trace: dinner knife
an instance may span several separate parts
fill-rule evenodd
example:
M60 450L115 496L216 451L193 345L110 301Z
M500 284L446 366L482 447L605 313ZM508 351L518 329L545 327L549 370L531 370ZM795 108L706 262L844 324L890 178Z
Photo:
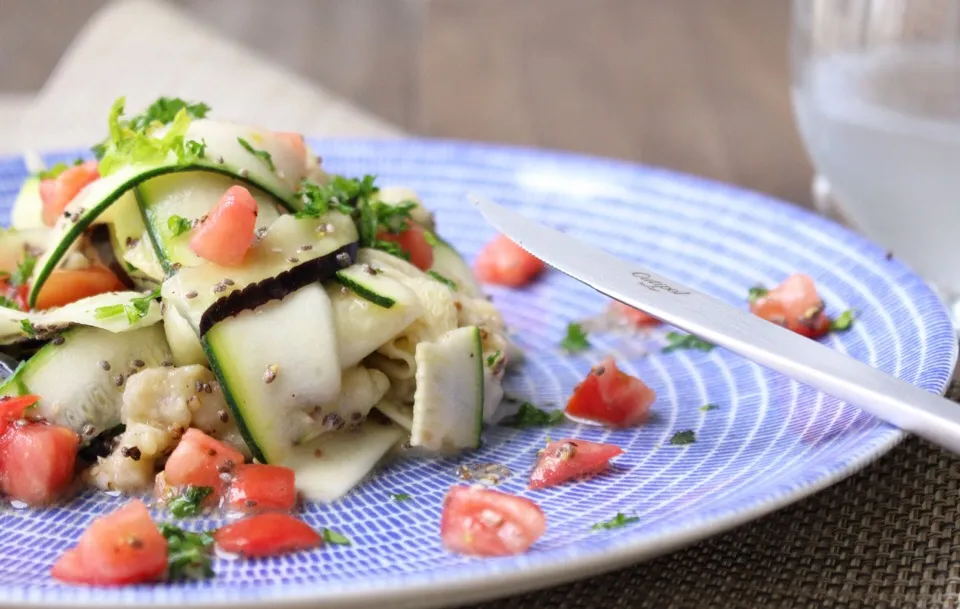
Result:
M622 260L600 249L471 193L468 198L489 223L524 249L547 264L610 297L641 310L667 323L740 355L752 361L856 406L872 415L960 454L960 405L894 377L822 344L633 263Z

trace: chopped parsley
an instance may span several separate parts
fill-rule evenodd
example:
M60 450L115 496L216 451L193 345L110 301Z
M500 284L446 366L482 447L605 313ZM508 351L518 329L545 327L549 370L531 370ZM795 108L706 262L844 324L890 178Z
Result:
M688 445L696 442L695 433L693 430L684 430L675 433L670 440L670 445Z
M108 118L109 138L92 149L100 160L98 168L101 176L107 176L130 164L143 163L158 163L164 161L171 152L175 154L179 163L186 163L195 156L196 147L186 147L184 136L193 118L202 118L210 108L204 104L189 104L178 99L161 98L147 109L145 113L126 120L121 118L124 112L125 98L121 97L113 104ZM158 130L167 125L166 133L157 135Z
M441 283L445 285L453 291L457 291L457 286L455 282L441 274L435 271L431 270L426 273Z
M13 300L4 295L0 295L0 307L18 310L21 310L19 305Z
M184 217L175 214L168 217L167 223L167 227L172 237L176 237L192 229L192 223Z
M486 357L486 362L487 366L493 368L502 357L503 356L502 351L499 350L494 353Z
M430 246L434 248L440 245L441 243L439 239L432 231L428 230L424 230L424 237L426 241Z
M345 536L328 528L323 528L322 532L322 536L325 542L334 545L351 545L351 541Z
M200 159L205 158L206 143L204 139L200 141L190 140L185 142L185 146L187 153L191 155L192 157Z
M756 302L759 299L766 296L769 292L769 290L761 285L758 285L753 287L749 288L748 295L748 301L752 304Z
M16 270L10 278L11 287L20 287L28 284L37 262L37 258L27 253L24 258L18 265Z
M411 495L407 493L396 493L390 495L393 500L399 502L403 502L412 499Z
M27 319L20 320L20 324L22 331L31 337L35 337L37 335L37 331L31 322Z
M55 179L71 167L71 165L62 162L58 162L50 168L40 171L35 176L41 180ZM77 166L83 164L84 160L81 158L77 158L72 165L73 166Z
M634 516L628 517L622 513L618 512L614 518L604 522L596 523L590 528L595 531L604 530L618 529L629 525L638 522L640 519Z
M579 323L572 322L567 325L566 334L560 344L561 348L569 353L573 353L589 349L591 345L587 338L587 334Z
M834 332L843 332L850 329L855 319L855 313L852 309L848 309L830 322L830 330Z
M668 344L662 350L663 353L668 353L682 349L693 349L708 352L715 348L715 345L690 334L684 334L676 332L668 332L666 336Z
M118 304L99 307L94 310L94 319L103 319L125 314L130 325L133 325L146 316L150 309L151 304L160 294L160 287L149 294L141 297L136 297L131 300L129 304Z
M241 137L237 137L238 143L246 150L261 160L268 167L271 172L275 172L276 170L271 154L264 150L255 148L245 139Z
M409 255L395 242L384 240L377 236L383 232L397 234L406 230L412 220L410 211L418 205L414 202L408 201L393 205L385 203L374 198L379 190L375 183L374 176L366 175L360 179L334 176L328 185L320 185L305 179L297 193L304 207L294 215L299 218L318 218L332 210L351 216L358 230L360 247L375 248L404 259L409 259Z
M213 488L208 486L189 486L184 490L168 502L167 507L174 516L178 518L197 516L202 513L202 502L213 492Z
M184 530L172 524L162 523L157 526L161 533L166 539L168 543L168 561L167 578L171 580L192 579L206 579L214 576L214 572L211 566L211 559L214 540L211 534L206 532L197 533Z
M523 429L524 428L551 426L556 424L563 420L564 414L562 410L554 410L548 411L540 409L528 402L524 401L521 404L516 414L503 420L501 424L505 426Z
M706 412L717 409L720 407L716 405L711 403L709 403L700 407L699 410L702 412Z

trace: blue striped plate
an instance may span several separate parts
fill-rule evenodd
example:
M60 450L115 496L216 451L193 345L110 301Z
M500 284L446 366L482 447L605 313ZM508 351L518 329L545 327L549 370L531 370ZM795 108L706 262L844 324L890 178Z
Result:
M591 350L569 357L557 349L567 322L592 316L604 308L606 299L555 271L526 290L490 289L529 359L508 381L509 392L539 405L559 407L591 365L609 353L658 391L652 422L637 430L613 431L570 423L539 430L489 429L481 452L456 458L415 461L392 465L335 506L306 506L302 516L316 527L327 526L350 537L352 545L248 562L217 559L215 580L113 589L75 588L54 583L47 575L51 564L94 517L120 504L120 499L90 492L74 503L44 511L4 510L0 515L0 605L282 606L292 604L328 607L424 607L476 600L550 585L652 557L753 519L834 483L888 450L903 437L899 431L848 406L756 366L723 350L661 353L662 331L644 339L594 333ZM954 367L956 344L948 315L924 282L879 247L829 221L770 198L706 180L620 162L558 153L464 143L407 139L386 141L324 140L312 142L331 170L348 174L376 173L381 184L402 184L416 189L436 215L441 233L471 259L493 234L463 197L472 190L730 302L742 305L750 285L774 285L796 270L813 275L832 315L852 307L859 314L852 330L825 339L831 346L933 392L943 392ZM535 499L548 515L548 532L527 555L485 560L451 555L441 547L438 528L442 497L456 479L457 465L480 462L503 463L515 473L500 487ZM526 477L548 435L614 442L626 450L611 474L538 492L526 491ZM0 203L7 211L26 172L19 159L0 160ZM639 519L620 530L595 532L590 527L619 513ZM695 430L695 444L672 446L668 440L679 430ZM392 493L409 493L410 501L391 501ZM49 155L48 161L73 159L74 154ZM709 403L719 407L704 413L699 407Z

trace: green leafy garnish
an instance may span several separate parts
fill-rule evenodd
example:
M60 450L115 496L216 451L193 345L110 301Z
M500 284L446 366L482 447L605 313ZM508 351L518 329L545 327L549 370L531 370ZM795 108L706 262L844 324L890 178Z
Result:
M166 523L160 523L158 527L161 533L166 539L168 543L168 561L167 578L171 580L190 579L206 579L214 576L214 572L211 566L211 559L214 540L211 534L206 532L197 533L184 530L174 525Z
M398 493L394 494L390 494L392 499L398 502L408 501L412 498L410 494L404 493Z
M24 333L31 337L34 337L38 334L32 323L27 319L21 319L20 322L20 326Z
M294 215L299 218L318 218L332 210L351 216L358 230L360 247L374 248L404 259L409 259L409 255L395 242L379 239L377 235L383 232L398 234L407 229L412 219L410 212L418 205L410 200L393 206L373 198L379 190L375 185L375 176L366 175L360 179L334 176L328 185L320 185L308 180L302 182L298 195L304 207Z
M192 223L184 217L175 214L168 217L167 223L167 227L172 237L176 237L192 229Z
M639 521L639 517L627 517L622 513L618 512L614 518L604 522L596 523L590 528L595 531L616 529L624 527Z
M499 350L494 353L486 357L486 362L487 366L493 368L496 364L503 356L502 351Z
M205 139L201 139L201 141L190 140L185 142L185 147L188 154L195 158L201 159L205 157L206 144Z
M503 420L501 424L505 426L524 429L525 428L551 426L556 424L563 420L564 414L562 410L553 410L549 411L543 410L528 402L524 401L520 406L516 414Z
M99 307L94 310L94 319L104 319L122 314L126 315L129 324L133 325L146 316L150 309L151 303L160 296L160 287L149 294L141 297L136 297L131 300L129 304L118 304Z
M720 408L717 405L708 403L700 407L699 410L703 412L706 412Z
M202 118L210 108L203 104L189 105L182 101L163 98L150 107L145 114L124 121L121 117L124 111L125 98L121 97L114 104L108 117L109 135L107 141L94 147L94 151L100 159L99 168L100 176L107 176L127 165L139 163L158 163L164 161L172 151L180 164L189 162L194 156L185 144L184 136L193 118ZM168 130L161 136L157 136L157 131L166 125ZM162 99L166 101L158 106Z
M445 285L453 291L457 291L457 286L455 282L441 274L435 271L430 270L427 274Z
M423 230L424 236L426 241L430 246L434 248L440 245L441 243L439 239L433 232L428 230Z
M328 528L324 528L322 531L322 536L325 542L334 545L351 545L351 541L343 535Z
M202 502L213 492L213 488L208 486L188 486L185 490L168 502L167 507L174 516L178 518L197 516L202 513Z
M10 283L11 287L20 287L28 284L37 262L37 258L27 253L24 258L18 265L16 270L10 278Z
M850 329L855 319L855 312L851 309L844 311L840 316L830 321L830 330L834 332L843 332Z
M572 322L567 325L566 335L559 345L569 353L573 353L589 349L591 345L587 338L587 334L579 323Z
M662 349L662 353L668 353L682 349L693 349L708 352L715 348L716 345L703 340L693 335L674 332L670 332L665 336L669 344Z
M694 430L684 430L675 433L670 440L670 444L675 445L686 445L694 443L696 440Z
M268 152L264 150L255 148L245 139L241 137L237 137L238 143L246 150L264 162L271 172L275 172L276 168L272 160L272 155Z
M748 301L752 304L756 302L759 299L766 296L769 292L769 290L761 285L758 285L753 287L749 288L748 295Z
M18 310L20 310L20 306L13 300L3 295L0 295L0 307Z

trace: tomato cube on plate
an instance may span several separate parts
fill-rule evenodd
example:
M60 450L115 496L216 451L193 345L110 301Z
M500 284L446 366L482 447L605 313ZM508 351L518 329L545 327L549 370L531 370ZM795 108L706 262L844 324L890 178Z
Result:
M235 467L244 463L244 456L234 448L209 436L194 428L189 428L168 459L163 472L162 485L167 488L192 486L201 487L209 487L213 488L212 499L220 496L226 484L221 477L221 473L232 472Z
M194 231L190 241L190 248L201 258L222 266L238 266L242 263L247 251L251 248L255 239L256 220L258 213L258 204L249 191L242 186L237 185L229 188L214 208Z
M540 454L529 482L529 489L540 489L557 485L570 480L577 479L604 471L609 467L610 460L624 452L621 448L613 444L599 443L576 439L565 439L551 442Z
M140 500L133 500L111 513L95 520L82 535L76 546L63 554L53 566L51 574L54 578L69 583L95 585L114 586L153 581L162 577L167 569L168 543L152 520L146 507Z
M807 275L798 273L790 276L778 286L750 303L750 310L758 316L783 326L801 335L816 338L824 335L830 331L830 320L825 311L824 302L817 292L813 279Z
M79 440L72 430L63 427L41 423L12 424L0 440L0 490L9 497L31 505L43 505L58 499L71 485L74 477Z
M324 539L314 529L304 522L288 514L276 513L266 513L248 517L218 529L214 535L215 542L222 550L248 557L257 557L270 556L318 547L322 545Z
M414 222L408 222L408 227L401 232L395 233L387 231L380 231L377 235L378 240L396 243L409 257L409 261L415 266L424 271L429 270L433 264L433 249L427 240L423 227Z
M43 222L48 226L52 227L61 216L68 205L85 186L99 179L98 165L97 161L88 161L64 170L59 176L42 180L39 186L39 192L41 200Z
M463 554L482 556L504 556L524 553L546 532L546 517L538 505L529 499L491 489L460 486L455 486L446 494L441 519L441 536L444 546L449 550Z
M479 254L475 264L475 273L478 279L483 282L511 287L522 287L532 282L545 269L545 263L522 248L504 235L500 235L485 246Z
M576 387L567 404L565 411L568 415L616 427L628 427L643 424L649 417L650 408L656 398L656 392L639 379L620 371L612 357L608 357L590 371L585 380Z
M126 290L127 289L119 278L107 267L100 265L92 265L86 268L78 269L57 269L51 272L42 286L35 304L35 308L40 310L63 306L84 298L110 292Z
M226 494L226 504L229 509L245 513L253 513L269 511L289 511L295 506L297 496L294 471L286 467L261 464L247 464L238 466L234 472L230 487Z

